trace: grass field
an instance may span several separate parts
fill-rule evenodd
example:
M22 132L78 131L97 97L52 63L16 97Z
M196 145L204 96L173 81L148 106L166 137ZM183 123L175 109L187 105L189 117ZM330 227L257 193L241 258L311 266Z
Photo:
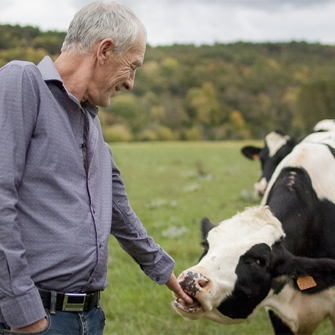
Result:
M163 143L145 143L115 144L111 145L115 160L122 173L131 205L145 226L148 232L176 261L175 273L177 277L184 269L196 264L201 254L200 219L206 215L214 224L234 215L239 211L243 211L245 207L257 205L260 201L253 196L253 184L259 177L259 165L243 157L239 151L246 142L165 142ZM225 326L204 319L196 321L186 321L174 311L171 305L172 299L171 292L164 286L158 285L145 276L136 263L123 251L112 236L110 240L110 249L108 278L109 284L102 296L102 305L106 314L107 322L104 335L182 335L251 334L263 335L273 334L271 325L264 310L248 323ZM320 325L315 334L325 335L332 334L332 327L328 321Z

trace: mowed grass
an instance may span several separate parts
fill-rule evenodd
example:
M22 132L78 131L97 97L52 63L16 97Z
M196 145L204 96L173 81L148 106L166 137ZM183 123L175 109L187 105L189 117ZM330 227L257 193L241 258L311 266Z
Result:
M259 178L260 164L248 160L241 155L240 150L245 144L253 143L261 145L262 141L228 142L179 142L111 144L112 151L117 165L120 169L125 183L130 203L150 235L176 260L175 273L177 277L185 269L197 264L201 251L200 219L206 215L214 224L232 216L250 206L258 205L260 200L253 196L253 184ZM106 314L107 322L104 335L177 335L181 334L204 335L229 334L233 335L254 334L261 335L273 334L272 327L264 310L260 311L254 319L243 324L224 326L205 319L194 321L185 320L174 311L171 305L173 295L164 285L160 286L147 277L138 266L121 248L111 236L108 269L108 286L102 295L102 305ZM321 324L315 334L332 335L332 327L328 321Z

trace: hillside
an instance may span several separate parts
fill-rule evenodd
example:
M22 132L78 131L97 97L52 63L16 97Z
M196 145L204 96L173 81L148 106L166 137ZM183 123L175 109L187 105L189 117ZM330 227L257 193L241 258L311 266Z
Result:
M211 140L263 138L266 133L278 128L291 134L300 135L309 131L318 120L325 118L335 118L335 46L293 41L289 43L251 43L243 42L197 46L193 45L179 45L152 47L148 45L144 65L136 74L136 82L133 91L121 93L112 99L110 107L101 111L100 116L106 139L110 141L149 140ZM23 59L38 63L47 53L55 59L59 53L65 33L54 31L42 32L39 28L4 25L0 26L0 67L13 59Z

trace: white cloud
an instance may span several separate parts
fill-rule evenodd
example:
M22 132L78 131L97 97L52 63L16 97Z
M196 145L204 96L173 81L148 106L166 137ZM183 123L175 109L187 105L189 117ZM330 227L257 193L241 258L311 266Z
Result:
M335 12L335 1L329 0L118 0L133 10L144 23L148 31L148 42L152 45L168 45L176 43L210 44L216 42L231 42L239 40L260 42L267 41L284 41L299 40L335 44L335 21L333 17ZM77 10L91 2L91 0L0 0L0 25L5 23L37 26L44 30L52 29L65 31Z
M6 9L4 8L10 6L14 3L10 0L0 0L0 6L2 9Z
M22 0L11 0L11 5L4 8L2 8L0 15L0 23L2 24L6 23L13 24L28 25L37 26L43 30L66 30L75 12L75 8L70 3L70 1L64 0L53 1L37 0L32 0L28 1Z
M244 21L249 23L249 30L245 29L243 39L253 41L277 41L304 40L313 42L334 43L335 40L333 32L335 28L335 22L333 18L333 13L335 13L335 3L326 2L322 6L304 7L292 7L288 4L286 8L279 12L275 12L264 14L255 10L245 13Z

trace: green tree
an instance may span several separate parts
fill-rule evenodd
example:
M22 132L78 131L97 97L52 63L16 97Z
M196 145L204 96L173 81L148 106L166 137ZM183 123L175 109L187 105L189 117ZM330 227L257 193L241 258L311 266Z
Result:
M118 125L123 126L113 130L114 134L130 132L132 140L157 140L165 138L220 140L252 137L261 138L274 129L280 128L288 133L306 134L321 118L334 118L334 88L332 82L335 77L335 46L293 41L288 43L261 43L239 42L226 44L220 43L196 46L192 44L186 45L176 44L169 46L152 47L148 44L144 65L137 71L135 85L131 93L118 93L112 100L109 108L100 111L100 117L104 128ZM25 26L0 25L0 67L14 59L28 60L37 63L48 53L54 60L58 55L65 36L65 32L49 31L45 32L36 27ZM236 115L245 122L245 126L239 129Z
M335 80L321 80L302 85L300 93L298 96L297 109L294 122L296 129L296 131L302 133L311 131L317 122L323 119L334 118L335 114Z
M127 92L127 94L122 94L118 95L111 99L111 103L109 107L105 110L110 113L117 117L118 122L128 126L135 138L145 126L148 118L147 111L144 109L140 98L134 95Z
M208 126L214 126L220 124L221 118L219 104L216 98L216 94L214 86L212 83L208 82L209 83L203 83L201 88L193 88L188 91L186 99L189 113L191 117L199 122L204 124Z
M116 124L108 127L103 128L103 132L104 140L107 142L128 142L132 139L130 130L124 125L120 124Z

